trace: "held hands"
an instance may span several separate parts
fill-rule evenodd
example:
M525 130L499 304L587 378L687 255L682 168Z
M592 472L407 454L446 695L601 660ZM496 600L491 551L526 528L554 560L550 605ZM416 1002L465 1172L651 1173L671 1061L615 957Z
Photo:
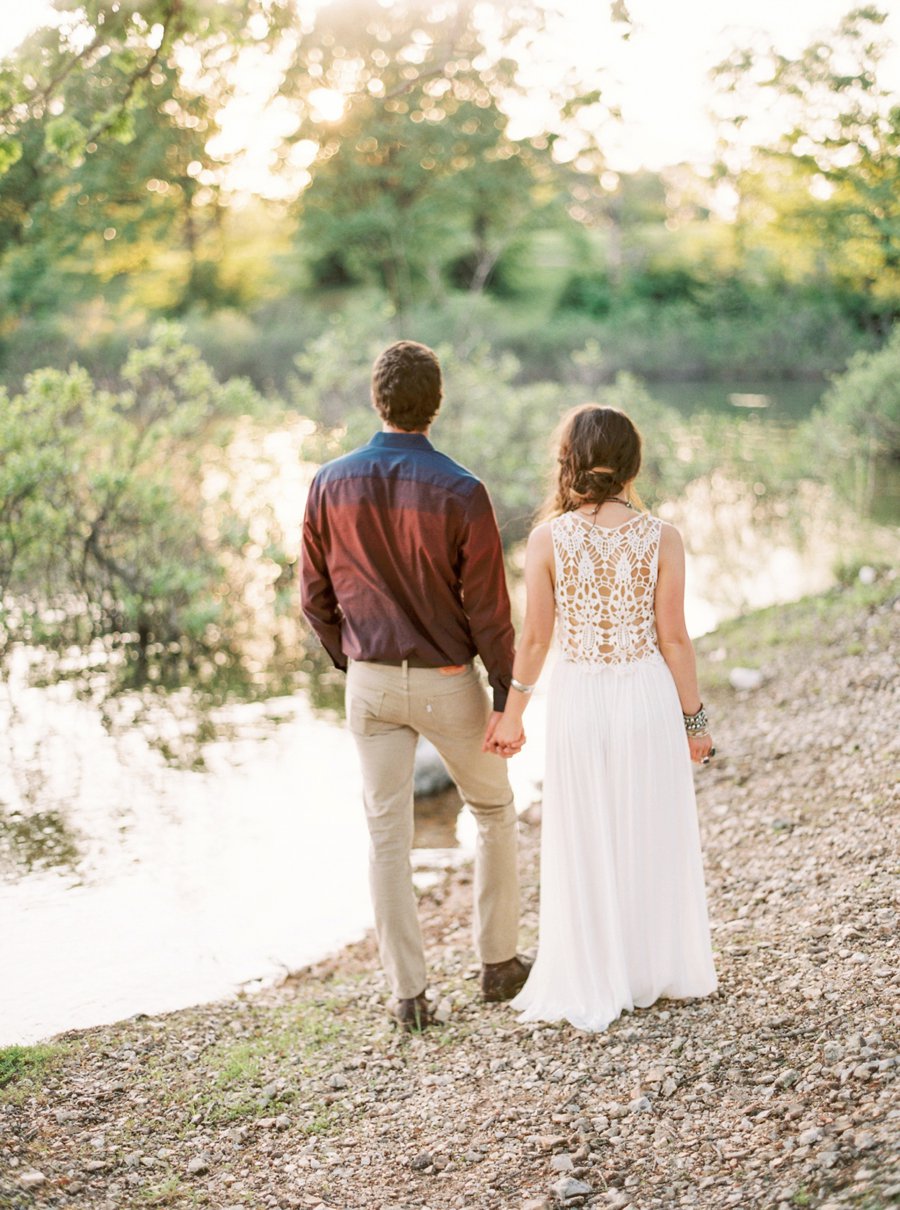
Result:
M482 747L485 752L496 754L507 759L520 751L526 740L521 720L514 720L504 713L495 711L491 714Z

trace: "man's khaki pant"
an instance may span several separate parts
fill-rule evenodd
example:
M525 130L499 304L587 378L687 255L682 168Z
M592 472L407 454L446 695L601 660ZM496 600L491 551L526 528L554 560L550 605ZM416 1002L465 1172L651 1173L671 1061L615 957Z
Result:
M413 777L417 735L424 735L438 750L478 824L475 870L474 938L482 963L504 962L516 954L519 910L515 811L505 763L499 756L482 752L481 745L490 712L488 697L471 664L458 673L352 661L347 675L347 716L361 758L366 815L370 837L370 881L381 962L396 997L413 998L426 988L426 965L412 881L410 854L413 835Z

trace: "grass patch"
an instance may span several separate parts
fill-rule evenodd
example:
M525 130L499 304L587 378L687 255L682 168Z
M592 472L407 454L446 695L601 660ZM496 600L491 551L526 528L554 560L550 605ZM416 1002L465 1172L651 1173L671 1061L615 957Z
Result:
M47 1044L29 1047L15 1046L0 1049L0 1091L12 1085L28 1091L39 1085L44 1074L61 1059L68 1050L65 1046L58 1044ZM10 1099L10 1093L0 1092L0 1099Z
M165 1104L183 1107L186 1123L199 1112L209 1124L222 1124L282 1113L287 1105L294 1105L298 1124L310 1119L309 1131L320 1134L330 1128L334 1115L324 1101L323 1073L340 1064L348 1048L352 1048L353 1014L341 1014L342 1002L330 999L318 999L304 1003L287 1005L254 1013L248 1030L238 1037L223 1037L203 1052L199 1065L178 1071L178 1079L173 1081L171 1063L164 1058L146 1071L146 1077Z
M156 1185L146 1187L140 1190L137 1195L141 1205L157 1207L176 1204L173 1199L183 1200L184 1191L181 1187L181 1178L176 1175L172 1175ZM196 1200L192 1197L192 1201Z
M701 680L712 688L727 687L730 668L736 666L758 668L780 658L779 653L787 649L800 652L809 646L824 647L843 627L847 619L855 619L860 613L884 607L896 597L900 588L896 577L883 574L874 584L866 585L858 582L788 604L774 605L722 623L715 631L697 640L696 647L703 666ZM866 648L861 636L843 633L835 654L859 654ZM880 634L890 630L890 623L878 628ZM724 649L724 658L719 654Z

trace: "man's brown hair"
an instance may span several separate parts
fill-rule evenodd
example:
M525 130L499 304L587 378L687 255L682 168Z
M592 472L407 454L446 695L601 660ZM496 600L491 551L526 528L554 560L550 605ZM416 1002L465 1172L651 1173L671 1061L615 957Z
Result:
M425 430L438 412L442 399L442 379L439 361L434 351L422 344L411 341L398 341L384 350L374 364L372 375L372 398L375 409L386 423L396 428L411 432Z

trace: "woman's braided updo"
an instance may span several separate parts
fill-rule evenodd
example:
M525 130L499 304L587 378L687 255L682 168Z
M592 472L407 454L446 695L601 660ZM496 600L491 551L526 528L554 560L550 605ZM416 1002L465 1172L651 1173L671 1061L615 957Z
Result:
M555 483L545 504L542 516L546 518L560 515L590 504L598 507L610 498L619 494L638 474L641 464L641 437L636 427L626 414L617 409L589 403L575 408L564 417L557 431L558 465Z

